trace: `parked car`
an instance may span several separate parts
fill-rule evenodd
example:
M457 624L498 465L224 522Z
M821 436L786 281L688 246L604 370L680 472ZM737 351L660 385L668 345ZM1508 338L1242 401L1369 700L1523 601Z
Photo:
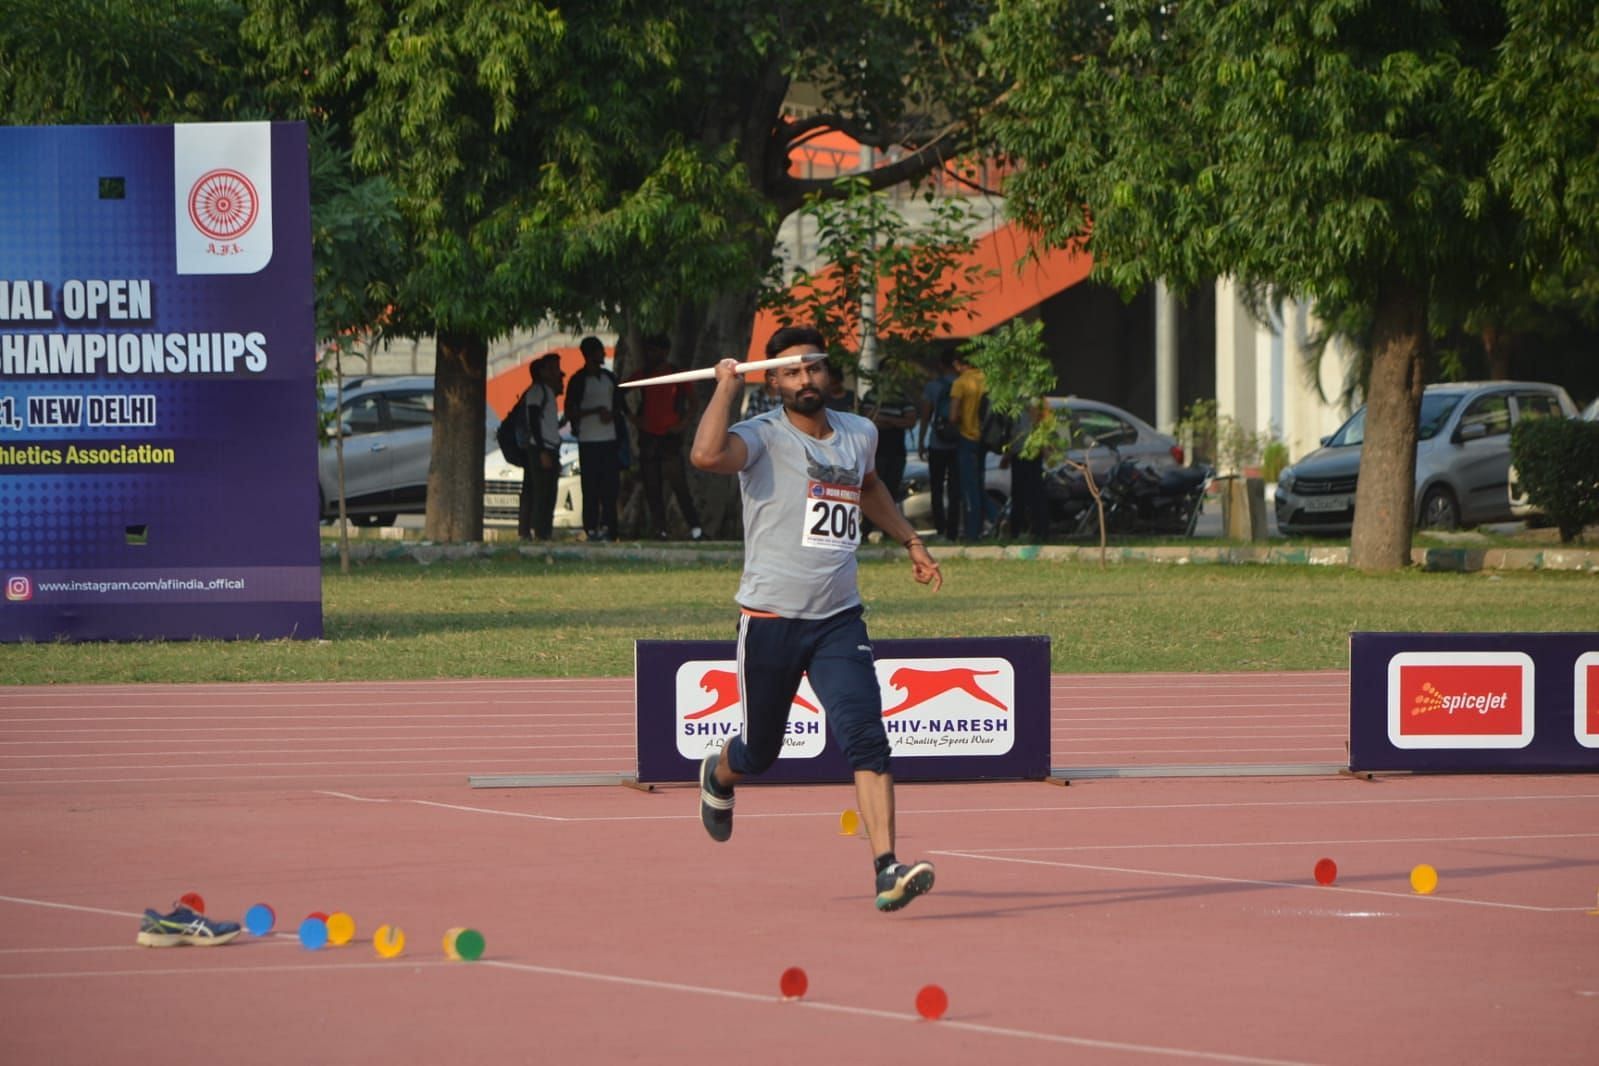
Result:
M318 455L320 514L325 522L339 517L338 457L334 437L343 434L345 511L355 525L376 526L392 525L399 514L425 514L434 408L434 381L430 376L352 378L337 399L338 417L323 439ZM323 411L331 413L336 403L335 389L330 386L322 390ZM492 425L487 428L487 443L493 445Z
M1516 517L1536 524L1543 518L1543 510L1531 503L1524 488L1520 483L1513 463L1507 473L1507 493L1511 512ZM1599 421L1599 397L1586 406L1576 417L1586 421Z
M498 447L493 446L485 457L484 490L484 526L516 526L519 503L524 470L505 460ZM563 436L560 451L560 471L553 525L557 529L582 529L582 500L578 444L574 438Z
M1047 397L1046 404L1059 416L1063 411L1069 420L1074 441L1093 443L1068 450L1069 460L1089 465L1099 480L1105 478L1120 459L1131 459L1162 469L1183 464L1183 451L1177 441L1126 410L1105 402L1073 397ZM931 496L928 492L927 464L916 457L915 440L911 435L904 483L906 494L901 506L906 516L917 529L931 529ZM999 455L991 453L986 457L985 486L990 497L1003 507L1010 494L1009 468L1001 468ZM1051 512L1062 512L1080 504L1050 495ZM1046 494L1066 484L1071 479L1046 475Z
M1414 521L1422 528L1447 529L1513 519L1508 499L1509 430L1520 418L1541 415L1574 415L1575 409L1563 388L1546 383L1496 382L1433 384L1424 390L1418 423ZM1282 471L1276 484L1275 505L1278 528L1285 533L1346 534L1352 527L1366 409L1360 408L1314 452Z

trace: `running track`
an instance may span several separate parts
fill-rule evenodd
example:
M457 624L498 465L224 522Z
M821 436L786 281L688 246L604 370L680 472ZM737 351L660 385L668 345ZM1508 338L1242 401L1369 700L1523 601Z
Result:
M0 688L0 915L0 1022L8 1062L281 1063L298 1061L692 1063L728 1056L778 1063L856 1062L871 1057L924 1063L1591 1062L1599 1027L1599 785L1591 776L1102 778L1087 772L1068 789L1039 783L904 786L900 795L901 851L939 864L936 892L897 916L870 908L868 849L836 828L853 797L840 785L744 789L733 842L717 847L701 834L690 788L468 790L469 774L625 774L633 768L630 680ZM1069 768L1343 763L1345 679L1341 674L1054 677L1053 764ZM223 917L267 900L289 929L309 910L348 910L361 928L355 945L312 953L281 935L215 949L154 951L131 946L138 912L193 888ZM476 964L446 962L438 938L456 924L483 929L490 951ZM368 939L380 921L403 926L411 941L402 960L377 960ZM916 988L931 981L950 992L948 1017L925 1023L911 1010ZM794 964L809 971L811 992L800 1002L779 1002L777 975ZM1439 891L1417 896L1406 876L1419 861L1439 868ZM1336 885L1315 886L1310 869L1322 855L1339 862Z

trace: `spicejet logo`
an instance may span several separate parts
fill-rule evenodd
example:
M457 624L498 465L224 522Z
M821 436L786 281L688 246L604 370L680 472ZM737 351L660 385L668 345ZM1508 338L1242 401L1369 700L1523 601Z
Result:
M676 743L680 755L697 762L742 732L744 723L735 661L688 661L678 667L675 679ZM793 702L793 707L808 714L791 714L779 758L813 758L826 749L826 723L820 709L820 701L805 677Z
M1599 748L1599 650L1582 654L1576 660L1574 671L1574 714L1576 740L1586 748Z
M1390 658L1388 674L1388 731L1391 744L1401 749L1476 748L1516 749L1528 746L1534 731L1534 666L1530 657L1520 652L1405 652Z

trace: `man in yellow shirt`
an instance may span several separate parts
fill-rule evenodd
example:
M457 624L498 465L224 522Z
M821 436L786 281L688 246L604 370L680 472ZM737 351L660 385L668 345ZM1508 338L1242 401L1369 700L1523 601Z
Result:
M950 418L961 434L957 446L959 477L963 503L964 541L975 542L981 539L985 521L997 517L997 510L987 494L985 483L985 455L981 440L982 400L986 392L986 382L983 371L972 364L958 353L954 362L959 374L951 389L950 398Z

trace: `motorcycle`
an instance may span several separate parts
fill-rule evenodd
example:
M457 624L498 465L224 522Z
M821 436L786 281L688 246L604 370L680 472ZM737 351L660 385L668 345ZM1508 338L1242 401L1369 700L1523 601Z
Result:
M1214 473L1210 466L1184 467L1157 467L1149 462L1123 457L1114 445L1106 445L1112 453L1112 463L1096 477L1108 533L1133 534L1137 533L1192 536ZM1083 471L1060 466L1046 476L1046 493L1073 536L1091 536L1099 530L1099 514Z

